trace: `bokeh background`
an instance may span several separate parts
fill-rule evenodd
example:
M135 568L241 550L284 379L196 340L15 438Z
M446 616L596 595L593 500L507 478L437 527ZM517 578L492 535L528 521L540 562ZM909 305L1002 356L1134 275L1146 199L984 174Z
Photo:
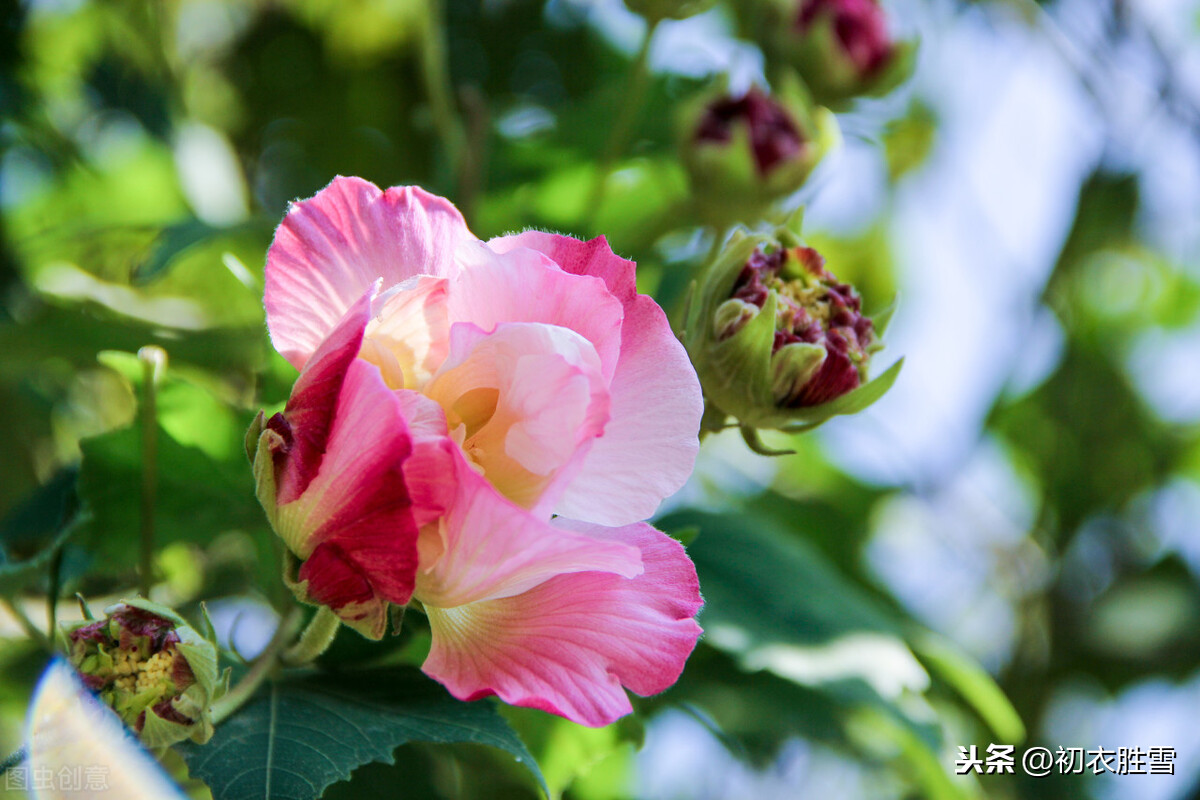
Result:
M1162 800L1200 797L1200 277L1200 7L1186 0L897 0L886 4L895 36L921 40L914 79L884 98L860 101L837 115L845 140L787 206L806 205L805 234L839 277L857 283L869 311L901 299L879 365L906 357L898 383L876 406L801 437L765 436L797 454L773 459L751 454L734 431L707 438L694 480L664 508L660 526L689 536L708 602L705 638L676 689L640 704L638 718L600 732L511 711L553 787L577 798L1054 798ZM0 575L0 595L39 621L45 595L105 597L133 585L140 480L136 428L139 346L158 343L171 359L162 393L158 520L165 592L180 605L207 597L219 627L236 627L244 653L273 618L274 556L240 443L253 412L286 399L294 373L268 346L260 301L264 251L288 201L313 194L336 174L360 175L382 186L414 183L455 200L481 238L532 226L583 236L605 234L616 251L639 261L639 284L676 316L714 235L695 223L676 133L685 101L716 79L738 89L763 80L764 58L754 42L738 38L732 0L696 18L659 25L650 44L648 98L598 200L593 191L646 24L616 0L171 0L3 0L0 4L0 507L0 571L39 549L71 505L82 502L91 515L59 552L53 578L19 586ZM389 797L400 782L416 797L535 796L528 779L484 750L412 747L399 754L400 767L366 766L336 790L353 797ZM995 742L1051 747L1175 747L1175 776L954 776L958 746ZM29 691L46 658L3 613L0 746L15 748Z

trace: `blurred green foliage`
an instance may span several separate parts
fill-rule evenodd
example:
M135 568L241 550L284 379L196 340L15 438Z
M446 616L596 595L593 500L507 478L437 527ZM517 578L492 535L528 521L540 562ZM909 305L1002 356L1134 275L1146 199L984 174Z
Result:
M268 346L261 304L263 253L288 201L312 194L336 174L362 175L380 185L414 183L455 200L481 238L532 226L609 239L616 251L638 260L640 285L677 316L713 235L699 227L676 145L672 110L702 87L695 78L655 72L625 149L604 166L614 115L626 97L630 56L590 25L585 2L369 0L0 2L0 514L0 598L40 621L46 598L115 595L134 586L141 474L136 351L149 343L166 349L170 363L159 396L156 532L165 586L180 607L278 584L275 543L255 499L240 437L256 411L284 401L295 373ZM1148 543L1154 493L1200 481L1200 431L1156 412L1128 374L1131 343L1146 332L1193 327L1200 312L1200 281L1144 240L1138 177L1104 163L1080 184L1074 221L1040 301L1063 327L1062 355L1045 379L1019 393L996 392L981 436L1001 445L1035 501L1020 547L1045 561L1044 578L1018 597L1012 655L987 673L958 646L935 634L872 570L865 555L888 504L928 501L940 487L871 484L843 470L814 438L778 438L795 451L750 490L737 490L737 469L696 478L702 495L658 523L689 541L708 603L700 620L708 632L675 689L637 702L639 716L598 732L521 708L501 711L535 757L553 794L585 800L630 797L644 721L667 708L684 709L748 765L767 767L798 737L849 758L886 797L1094 797L1094 781L953 776L956 745L992 741L1071 744L1046 740L1053 699L1068 684L1091 681L1113 695L1152 676L1188 681L1200 663L1200 580L1182 553ZM933 103L913 93L866 113L889 179L882 213L857 233L814 230L810 238L840 277L859 286L869 311L884 307L897 292L891 204L938 152L942 123ZM363 765L326 797L390 797L400 781L419 797L531 797L538 790L509 750L408 744L393 753L397 763ZM29 690L45 658L7 621L0 653L0 747L15 748ZM415 620L402 638L373 653L386 665L419 663L423 633ZM364 654L361 641L339 642L321 665L339 671ZM339 777L362 762L349 758L329 774Z

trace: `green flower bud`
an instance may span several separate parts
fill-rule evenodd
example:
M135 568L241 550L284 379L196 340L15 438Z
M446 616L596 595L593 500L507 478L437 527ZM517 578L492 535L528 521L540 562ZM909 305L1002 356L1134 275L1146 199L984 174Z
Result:
M666 19L683 19L706 11L715 5L716 0L625 0L626 6L632 11L651 21L656 21Z
M709 430L720 428L728 416L735 417L746 433L755 428L776 428L791 432L811 429L837 414L856 413L884 394L898 374L899 362L874 381L867 380L871 356L883 347L879 339L889 314L868 317L861 312L861 299L852 286L839 282L816 251L802 245L794 232L781 228L774 237L736 233L706 274L690 305L685 341L702 383L709 409L704 424Z
M682 156L702 214L713 224L720 225L764 214L773 202L790 194L801 187L822 157L841 140L835 117L825 108L814 108L798 81L786 82L774 96L754 87L740 96L722 92L707 94L685 107L680 128Z
M772 59L787 62L798 72L818 102L837 107L856 96L882 96L911 76L915 64L916 42L894 40L889 33L886 15L878 0L767 0L759 17L761 40Z
M69 660L80 674L83 682L152 748L166 747L188 738L202 744L212 736L211 705L224 688L219 683L216 648L169 608L141 599L132 599L106 608L104 620L89 620L63 627L69 646Z

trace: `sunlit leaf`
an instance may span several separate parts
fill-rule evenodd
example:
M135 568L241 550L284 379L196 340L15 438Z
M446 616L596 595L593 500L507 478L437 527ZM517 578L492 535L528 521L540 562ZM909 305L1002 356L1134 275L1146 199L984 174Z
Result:
M157 485L153 505L156 543L160 546L177 540L206 544L226 530L261 530L267 524L253 492L253 484L236 429L230 432L232 442L223 450L230 454L226 460L215 459L199 448L181 444L161 426L157 431ZM137 560L141 516L142 474L142 444L139 426L133 426L82 441L83 459L80 477L80 494L93 516L81 538L107 568L129 569Z
M1026 731L1024 724L1011 702L988 673L949 641L932 635L914 637L913 645L922 661L938 677L955 689L976 711L987 724L1000 742L1015 744L1024 740Z

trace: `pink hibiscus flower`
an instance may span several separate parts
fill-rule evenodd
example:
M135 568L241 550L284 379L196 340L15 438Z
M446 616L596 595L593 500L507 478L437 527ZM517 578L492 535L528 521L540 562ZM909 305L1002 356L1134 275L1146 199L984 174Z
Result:
M642 695L660 692L676 680L701 631L693 619L701 604L695 570L681 546L643 521L689 477L697 451L702 399L696 375L657 304L636 292L633 263L614 255L602 237L588 242L537 231L480 242L450 202L409 186L381 190L360 178L337 178L316 196L293 205L278 230L267 258L265 303L272 342L301 373L285 411L265 423L254 462L261 501L291 552L301 561L293 588L303 600L327 606L368 637L383 635L388 605L420 600L429 618L434 642L423 669L463 700L495 694L509 703L540 708L589 725L604 725L632 710L622 686Z

